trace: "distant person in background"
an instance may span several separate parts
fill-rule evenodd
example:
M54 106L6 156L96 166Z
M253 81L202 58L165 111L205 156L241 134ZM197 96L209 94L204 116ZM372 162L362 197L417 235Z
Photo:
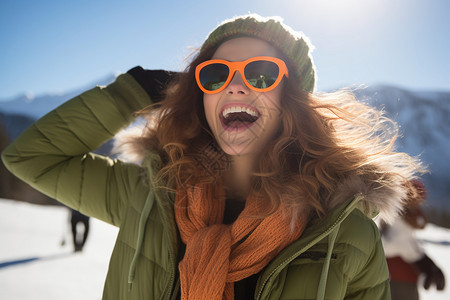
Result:
M406 299L411 300L415 300L419 299L418 288L419 277L423 274L424 278L423 286L426 290L432 285L436 286L437 290L443 290L445 286L445 278L441 270L436 265L427 255L419 243L415 236L415 230L424 229L426 222L421 206L426 197L426 189L422 182L418 180L414 180L412 185L415 190L411 190L408 205L400 217L395 220L390 226L385 223L381 224L382 239L389 269L392 300Z
M82 250L86 242L89 232L89 217L75 210L71 209L71 230L73 239L74 251L77 252L83 251ZM81 233L77 228L77 225L81 223L84 227L84 230L82 234Z

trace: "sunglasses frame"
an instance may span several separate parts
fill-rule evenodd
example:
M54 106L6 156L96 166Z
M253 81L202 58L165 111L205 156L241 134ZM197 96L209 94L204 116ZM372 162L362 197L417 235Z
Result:
M220 59L216 59L208 60L198 65L195 70L195 76L197 84L202 91L207 94L215 94L220 92L224 90L229 84L237 71L240 73L246 86L252 90L260 92L267 92L272 90L279 85L285 75L289 79L288 69L285 62L279 58L266 56L256 56L243 61L232 62ZM277 78L275 82L269 87L263 89L257 88L251 85L246 79L244 70L247 65L256 61L267 61L275 63L279 69L279 73ZM212 64L223 64L227 66L229 70L228 76L225 82L219 89L215 90L209 90L205 89L201 83L200 78L200 73L203 68Z

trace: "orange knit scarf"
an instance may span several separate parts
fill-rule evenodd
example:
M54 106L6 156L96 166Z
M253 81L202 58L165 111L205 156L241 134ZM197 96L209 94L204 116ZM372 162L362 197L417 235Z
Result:
M175 204L175 217L183 241L186 245L185 256L179 265L181 285L181 299L234 299L234 283L259 272L285 247L300 237L307 223L306 219L299 218L295 225L291 227L292 212L283 204L273 213L264 218L254 217L270 213L271 206L268 202L256 197L248 197L245 208L234 223L230 225L223 225L223 220L225 205L225 194L221 185L204 184L189 188L177 190Z

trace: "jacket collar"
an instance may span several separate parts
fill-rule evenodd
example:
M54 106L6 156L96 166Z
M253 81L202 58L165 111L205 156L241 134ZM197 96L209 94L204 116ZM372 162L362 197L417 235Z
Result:
M277 275L289 264L295 259L320 241L330 236L334 237L328 241L332 243L328 248L330 253L326 253L328 258L333 248L335 239L341 223L348 217L352 211L362 203L364 196L360 194L354 196L339 204L332 212L322 219L317 218L310 221L310 223L305 230L300 239L285 248L265 269L261 276L256 289L257 299L260 299L265 287L269 281ZM328 269L325 270L325 282Z

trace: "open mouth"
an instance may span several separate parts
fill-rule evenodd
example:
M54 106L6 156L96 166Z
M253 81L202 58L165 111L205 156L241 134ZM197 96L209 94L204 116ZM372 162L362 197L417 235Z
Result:
M260 116L260 114L257 109L252 107L240 105L231 105L223 108L221 113L220 118L222 123L226 129L241 129L247 128L257 121Z

